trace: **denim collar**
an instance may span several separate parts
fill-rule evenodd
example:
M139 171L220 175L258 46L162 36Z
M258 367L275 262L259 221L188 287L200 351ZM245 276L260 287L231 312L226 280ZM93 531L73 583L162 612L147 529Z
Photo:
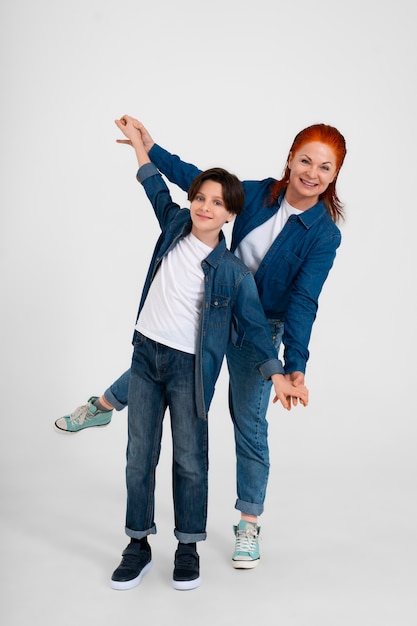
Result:
M216 268L221 261L227 249L225 236L221 230L219 236L219 243L212 251L204 260L206 262L214 268Z
M319 200L315 205L308 209L293 217L297 219L303 224L306 229L310 229L314 224L322 218L324 214L328 213L327 209L323 201ZM278 199L278 206L280 206L285 193L285 191L282 191Z

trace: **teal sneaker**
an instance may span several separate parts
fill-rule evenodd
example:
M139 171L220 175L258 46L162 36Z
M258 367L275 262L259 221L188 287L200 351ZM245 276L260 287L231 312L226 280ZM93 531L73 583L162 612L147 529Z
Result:
M232 558L232 564L234 568L248 569L256 567L258 564L260 559L259 544L260 527L244 520L240 520L239 524L233 527L236 538L235 551Z
M88 403L77 408L69 415L64 416L55 421L55 429L60 432L63 433L71 434L90 427L102 427L108 425L111 421L113 410L107 411L100 411L93 403L99 398L94 396L89 398Z

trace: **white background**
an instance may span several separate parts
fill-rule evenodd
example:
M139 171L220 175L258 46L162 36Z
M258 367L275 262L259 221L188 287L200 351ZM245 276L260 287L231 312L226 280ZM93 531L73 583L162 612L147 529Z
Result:
M295 625L416 626L416 529L415 288L416 80L414 0L310 1L287 2L232 0L191 1L77 0L3 0L0 10L1 80L1 399L1 621L5 626L137 623L230 624L240 621ZM236 523L233 438L227 407L227 374L223 369L210 415L210 485L208 539L200 548L203 587L184 595L170 587L175 545L170 487L170 447L166 436L158 475L157 536L152 539L155 566L137 589L125 593L111 591L108 580L128 539L124 536L126 411L116 414L108 429L61 437L52 430L54 420L105 389L130 363L132 329L146 269L158 230L144 192L135 180L136 164L132 149L114 143L120 134L112 121L126 112L142 120L158 143L202 168L221 165L243 178L280 177L291 141L300 128L319 121L337 126L346 138L349 153L339 178L339 195L346 206L343 242L321 298L306 379L310 390L310 406L287 413L275 405L270 408L271 475L261 534L261 565L250 572L236 572L229 563L234 544L232 524ZM173 188L174 198L185 205L185 194Z

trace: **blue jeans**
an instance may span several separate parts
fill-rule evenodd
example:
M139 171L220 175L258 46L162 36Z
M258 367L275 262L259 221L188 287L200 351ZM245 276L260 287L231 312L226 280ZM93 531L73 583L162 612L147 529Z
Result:
M111 385L103 394L106 400L113 406L115 410L120 411L128 406L129 380L130 382L130 369L125 372L114 382Z
M271 381L265 381L256 368L257 360L252 344L245 341L241 349L229 344L227 359L230 377L229 398L230 411L234 426L237 465L236 476L238 497L234 508L248 514L259 515L263 512L266 490L269 474L269 453L267 439L268 426L266 416L270 399ZM128 405L130 370L126 370L104 393L105 397L116 410L121 410ZM269 320L272 338L278 352L282 338L283 330L283 322L276 320Z
M234 507L244 513L259 516L263 511L269 472L268 424L266 416L270 399L272 382L263 378L256 367L258 360L255 349L252 343L244 341L241 347L237 347L229 343L227 354L227 361L230 379L229 390L229 408L234 427L236 458L237 499ZM279 320L268 320L274 344L278 352L283 332L283 322Z
M195 356L162 345L135 332L134 347L130 377L128 400L128 438L126 476L127 490L126 535L140 539L146 535L157 533L154 518L155 496L155 474L160 455L163 421L166 409L169 408L173 449L172 477L175 524L174 534L180 542L189 543L204 540L206 535L208 484L208 422L198 417L196 412L194 387L195 367Z

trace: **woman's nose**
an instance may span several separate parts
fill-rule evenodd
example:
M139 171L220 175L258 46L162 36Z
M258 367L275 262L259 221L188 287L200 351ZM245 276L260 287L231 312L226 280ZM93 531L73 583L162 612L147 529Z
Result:
M307 169L306 173L309 178L314 179L317 175L317 169L315 166L311 165L309 165Z

